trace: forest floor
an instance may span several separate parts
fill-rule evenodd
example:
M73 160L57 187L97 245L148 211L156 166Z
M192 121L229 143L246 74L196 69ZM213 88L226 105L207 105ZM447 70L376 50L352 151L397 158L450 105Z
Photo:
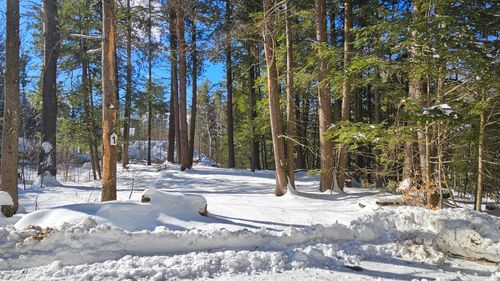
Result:
M318 193L319 177L301 173L297 174L297 194L288 193L281 197L274 197L274 173L269 171L255 172L198 166L188 172L180 172L176 166L132 164L128 170L118 169L118 202L100 204L100 182L75 183L67 182L61 185L47 181L44 187L32 186L20 191L20 202L24 211L12 218L0 218L0 280L157 280L180 279L257 280L500 280L500 218L489 215L476 213L466 208L431 211L420 208L398 206L380 207L374 202L394 195L361 188L347 188L345 193ZM188 216L174 210L162 212L161 207L154 212L140 202L142 193L152 187L169 193L194 194L203 196L208 204L208 217ZM26 228L27 222L55 229ZM82 218L91 209L94 215Z

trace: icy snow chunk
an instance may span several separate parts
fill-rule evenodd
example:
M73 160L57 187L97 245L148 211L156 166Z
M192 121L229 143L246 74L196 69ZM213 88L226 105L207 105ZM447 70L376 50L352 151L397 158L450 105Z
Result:
M1 191L0 192L0 206L6 205L11 206L9 205L14 205L13 201L11 197L7 192Z
M399 186L397 188L398 191L402 191L407 190L412 187L412 182L410 178L408 178L404 179L404 180L400 182Z
M53 148L53 146L48 142L43 142L42 144L42 148L45 154L47 154L51 152Z

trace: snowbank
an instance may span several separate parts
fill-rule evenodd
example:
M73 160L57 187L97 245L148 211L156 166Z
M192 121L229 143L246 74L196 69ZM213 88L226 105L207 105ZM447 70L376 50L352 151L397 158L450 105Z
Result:
M63 224L39 242L33 238L39 231L22 227L28 222L0 228L0 269L11 269L45 265L55 261L62 261L67 265L97 262L124 257L126 255L159 255L189 253L195 251L247 251L245 250L278 252L276 258L288 260L292 264L306 264L310 262L326 262L342 255L348 251L364 256L377 256L382 254L405 259L418 260L430 263L441 263L445 260L442 252L458 255L473 259L483 259L500 263L500 244L498 232L500 225L500 219L487 215L460 209L436 211L431 211L419 208L402 207L383 209L354 221L350 225L336 224L327 226L319 225L300 228L291 227L284 231L270 231L263 228L259 231L244 230L230 231L223 229L202 231L197 229L182 231L173 231L164 226L157 227L153 230L131 232L105 224L99 224L100 216L87 217L75 224ZM137 210L124 212L116 213L120 215L121 221L136 220L133 215ZM357 262L347 257L343 262L350 264ZM147 215L158 215L160 220L163 214L151 212ZM150 205L155 205L153 197Z
M144 191L143 198L148 197L148 203L142 203L130 200L114 201L99 203L91 203L67 205L36 211L26 215L15 224L16 229L21 229L31 225L43 227L57 228L69 224L76 224L88 217L92 217L92 220L99 224L105 224L125 230L132 231L153 230L158 226L164 226L175 230L192 228L196 222L202 221L209 222L212 220L200 216L200 213L206 214L207 201L202 196L196 195L186 195L178 193L168 193L159 191L153 188Z

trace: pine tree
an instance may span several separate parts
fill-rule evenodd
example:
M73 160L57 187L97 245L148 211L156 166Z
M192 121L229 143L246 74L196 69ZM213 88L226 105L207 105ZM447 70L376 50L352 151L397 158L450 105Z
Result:
M102 0L102 7L103 15L102 22L103 26L102 31L102 81L103 103L103 133L102 137L103 147L103 159L102 188L101 201L116 200L116 171L117 153L116 144L111 144L113 134L115 134L117 122L117 111L118 107L116 97L115 44L114 0Z
M274 158L276 173L276 183L275 194L279 196L286 194L287 181L285 167L285 155L283 138L279 137L282 131L281 116L279 102L278 73L277 72L276 63L274 33L275 29L274 10L274 3L270 0L264 0L264 31L263 35L264 39L264 46L267 69L267 78L269 101L269 110L273 144Z
M20 67L19 50L20 46L19 29L19 1L15 0L7 0L6 15L6 24L7 28L6 37L6 51L5 80L4 113L4 118L2 134L1 174L1 189L10 195L14 204L13 206L2 206L1 211L5 216L9 217L15 214L19 208L17 182L18 176L17 172L18 166L19 104L19 71Z
M328 73L328 67L326 59L322 55L322 51L319 51L318 60L319 65L318 70L318 77L319 81L318 90L318 100L319 128L320 150L321 173L320 184L320 189L322 192L333 188L334 179L333 160L333 145L326 135L328 129L332 122L331 114L332 115L330 92L327 79ZM316 38L319 44L319 49L321 50L326 47L327 40L326 23L326 0L315 0L316 8Z
M44 24L44 64L42 77L42 98L41 133L42 148L40 151L40 156L38 174L43 176L47 173L55 178L57 170L56 159L57 105L57 62L59 50L59 32L57 16L57 0L43 0Z

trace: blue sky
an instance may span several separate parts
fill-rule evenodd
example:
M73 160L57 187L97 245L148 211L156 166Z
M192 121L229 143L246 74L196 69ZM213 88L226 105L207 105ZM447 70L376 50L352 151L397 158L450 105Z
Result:
M32 32L29 28L29 21L34 19L27 18L26 14L30 9L33 4L40 3L40 0L29 0L31 1L21 0L21 45L22 50L31 50L33 43ZM157 58L153 68L153 80L164 85L167 91L166 95L168 100L170 79L170 70L167 54L163 53ZM199 76L198 83L206 79L210 80L213 84L225 81L225 68L223 63L215 63L205 60L204 70ZM42 62L41 54L34 52L28 52L30 55L30 63L28 67L28 73L30 84L27 88L28 92L36 89L41 70ZM59 71L57 80L64 84L67 91L71 86L71 81L76 85L80 75L78 71L68 72ZM6 0L0 0L0 27L5 34L5 10ZM141 61L140 65L135 65L136 69L140 71L142 75L142 79L147 79L147 76L145 75L147 66L145 61ZM188 85L188 103L191 103L191 92L190 85Z

